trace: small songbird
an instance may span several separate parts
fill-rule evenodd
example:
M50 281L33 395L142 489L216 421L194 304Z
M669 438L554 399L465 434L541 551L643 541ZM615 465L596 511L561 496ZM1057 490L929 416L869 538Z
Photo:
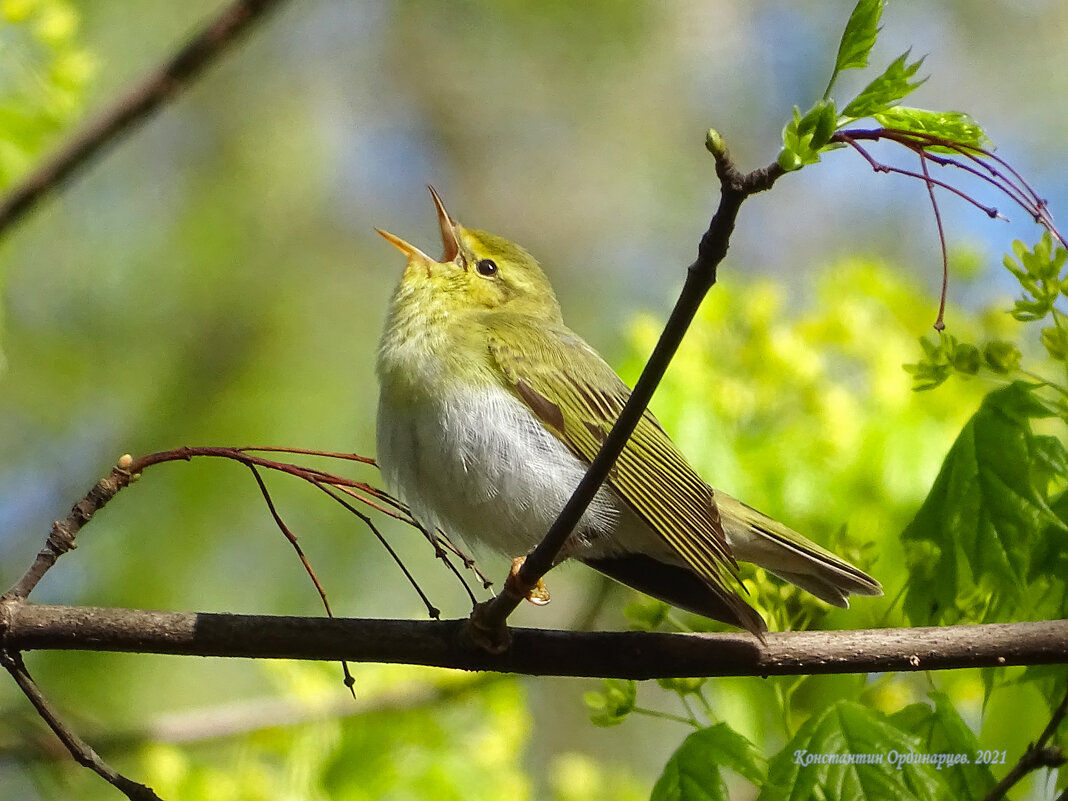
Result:
M380 391L377 426L378 462L388 486L407 503L418 521L519 558L539 543L571 495L629 397L630 390L591 346L565 325L553 289L535 259L523 248L498 236L455 223L432 187L445 253L438 261L393 234L378 232L407 256L407 264L392 299L376 362ZM645 413L610 474L565 545L561 558L571 557L627 585L676 606L764 635L766 623L742 598L736 560L752 562L835 606L847 607L849 594L881 595L881 585L859 569L756 510L709 486L693 469L652 414Z

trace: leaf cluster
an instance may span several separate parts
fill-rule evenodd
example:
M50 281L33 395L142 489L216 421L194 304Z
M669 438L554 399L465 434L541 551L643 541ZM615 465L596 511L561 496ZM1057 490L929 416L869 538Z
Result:
M783 148L778 157L778 165L788 172L819 161L822 153L842 146L831 140L837 130L859 119L872 118L884 127L909 132L928 134L968 146L979 147L986 141L982 129L969 115L953 111L936 111L900 106L901 101L922 85L926 79L916 77L925 59L910 60L911 50L902 53L852 99L840 107L831 95L839 76L845 70L866 68L880 29L879 25L886 0L859 0L852 13L841 38L834 66L824 95L805 113L795 106L792 117L783 130Z

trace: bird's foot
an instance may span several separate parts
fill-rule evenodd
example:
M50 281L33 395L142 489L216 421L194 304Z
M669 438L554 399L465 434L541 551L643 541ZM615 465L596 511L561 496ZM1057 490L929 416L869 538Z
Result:
M537 583L524 596L528 602L536 606L546 606L550 601L550 595L542 579L538 579ZM519 572L525 562L526 556L513 558L512 566L505 584L506 588L517 594L516 587Z

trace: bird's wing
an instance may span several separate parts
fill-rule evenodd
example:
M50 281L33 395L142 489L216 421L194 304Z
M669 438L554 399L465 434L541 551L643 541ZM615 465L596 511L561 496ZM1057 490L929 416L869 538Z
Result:
M564 327L498 312L487 321L488 347L507 385L554 435L586 462L593 460L631 393L611 368L585 341ZM737 565L726 540L712 488L694 471L650 412L646 411L609 475L608 484L682 559L699 576L733 614L732 622L757 634L767 629L762 620L737 594Z

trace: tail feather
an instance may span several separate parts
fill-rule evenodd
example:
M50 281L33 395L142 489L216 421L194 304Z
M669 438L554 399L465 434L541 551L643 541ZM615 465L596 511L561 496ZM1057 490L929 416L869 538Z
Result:
M585 564L620 582L677 607L748 630L763 641L768 628L761 616L738 596L727 598L701 579L690 568L666 563L642 554L628 554L598 558L581 558Z
M725 494L717 491L715 498L720 510L728 542L737 560L753 563L815 595L828 603L841 608L848 608L848 595L878 596L884 594L878 581L844 560L773 519Z

